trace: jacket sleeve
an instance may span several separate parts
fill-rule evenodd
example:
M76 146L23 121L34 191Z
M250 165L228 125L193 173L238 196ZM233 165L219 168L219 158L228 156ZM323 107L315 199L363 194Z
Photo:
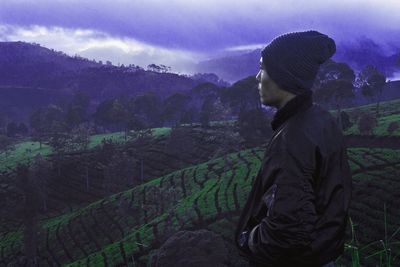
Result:
M268 208L268 213L250 232L248 243L249 248L252 253L251 257L255 258L263 262L267 266L273 266L285 260L285 256L298 252L305 250L315 237L315 227L317 218L315 204L315 197L313 189L313 175L316 169L316 165L317 147L306 137L300 134L294 145L281 146L279 150L274 152L271 156L272 161L269 161L269 166L275 166L274 169L262 174L262 179L272 179L274 188L273 193L263 194L263 200ZM273 175L275 177L264 177L265 175L269 176Z

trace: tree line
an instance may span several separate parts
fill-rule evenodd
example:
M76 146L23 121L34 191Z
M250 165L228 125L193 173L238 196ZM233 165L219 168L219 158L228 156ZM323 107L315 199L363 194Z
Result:
M223 120L235 118L239 118L239 126L256 125L258 121L250 122L252 118L265 119L266 113L262 111L257 88L258 83L253 75L228 86L219 86L209 82L201 83L187 92L176 92L165 98L160 97L157 92L151 91L134 96L124 96L107 99L95 105L88 95L81 91L76 92L69 103L62 105L52 104L34 109L30 115L29 122L6 121L4 114L0 114L0 151L10 147L10 138L29 136L41 143L45 142L57 150L68 143L79 149L86 149L90 134L120 131L124 131L126 136L132 131L165 126L177 126L184 124L200 123L204 127L208 127L211 120ZM379 104L386 81L385 75L372 65L367 66L356 75L348 64L329 60L321 66L313 87L314 95L314 101L328 108L337 110L337 121L344 128L349 127L347 115L342 112L343 105L352 101L359 92L371 102L376 102L375 120L379 115ZM266 127L258 127L261 135L267 131ZM250 133L255 134L254 128Z

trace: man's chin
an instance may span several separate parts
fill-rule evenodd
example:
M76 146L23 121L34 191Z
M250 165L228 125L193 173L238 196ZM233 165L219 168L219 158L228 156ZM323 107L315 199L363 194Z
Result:
M260 96L260 100L262 104L266 106L270 106L271 104L269 101L261 97Z
M270 107L276 107L273 102L272 104L270 101L260 98L261 102L262 105Z

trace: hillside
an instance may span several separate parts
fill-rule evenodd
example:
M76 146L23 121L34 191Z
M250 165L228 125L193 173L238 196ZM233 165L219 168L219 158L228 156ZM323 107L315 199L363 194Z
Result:
M238 147L234 148L239 142L236 138L228 139L227 128L205 130L188 126L183 128L175 142L168 141L168 133L140 142L123 144L114 151L104 151L102 160L97 160L94 149L90 153L66 155L62 175L49 184L49 214L42 216L39 223L38 246L39 263L43 265L88 266L149 266L151 258L169 237L178 231L208 229L222 236L228 246L233 246L233 232L240 213L261 163L264 150L263 146L250 149L242 150ZM385 240L393 255L399 254L400 212L395 206L400 196L400 158L399 149L389 142L374 144L370 137L363 146L348 146L349 162L353 177L353 190L350 216L355 228L352 233L350 221L347 228L345 253L336 262L338 266L351 266L352 253L359 253L361 266L377 266L383 253L375 254L383 248L379 240ZM144 161L145 180L141 183L118 188L113 192L104 187L104 174L101 170L114 155L124 153L133 158L141 157ZM26 260L23 247L24 228L9 218L1 221L0 264L24 266ZM382 118L395 120L400 112L399 99L381 103ZM86 158L92 160L90 190L85 186L83 169L79 168ZM3 196L13 197L12 180L0 181ZM361 110L373 111L375 104L345 110L354 116ZM237 256L231 254L229 266L236 266ZM392 256L392 267L399 263L399 259ZM119 175L118 167L114 172Z
M62 52L57 51L40 46L41 45L22 42L0 42L0 65L2 70L7 69L7 72L2 72L1 80L1 84L6 84L9 82L15 81L15 75L17 75L24 71L25 75L31 74L29 77L33 77L39 74L47 74L47 75L60 73L69 71L76 72L82 69L92 67L98 67L102 64L77 56L71 57Z
M162 73L151 71L146 71L140 68L133 66L126 67L101 64L78 56L71 57L61 52L58 52L38 45L21 42L0 42L0 71L2 74L0 77L0 87L13 87L17 89L18 87L39 88L49 90L63 91L71 93L77 90L81 90L89 94L90 96L103 99L109 97L113 97L125 94L131 95L150 90L158 91L164 97L173 91L169 90L180 91L185 91L190 89L199 83L187 77L171 73Z
M73 57L38 45L21 42L0 42L0 91L0 110L13 118L26 120L33 107L62 101L71 96L77 91L82 91L90 97L93 103L98 103L108 98L123 96L134 96L144 92L155 91L162 99L176 92L187 92L204 81L201 76L196 80L183 75L150 71L134 66L120 67L102 64L77 56Z
M222 235L227 242L232 242L233 229L251 187L252 181L260 166L263 150L258 148L243 151L174 172L128 190L95 202L86 207L58 217L42 221L39 239L39 252L41 264L70 264L67 266L125 266L133 258L141 267L145 265L152 250L156 249L173 233L183 229L209 229ZM389 208L387 232L393 233L396 229L400 214L394 207L400 183L394 171L400 164L399 154L389 149L349 149L349 153L355 191L350 213L351 217L358 225L357 239L362 245L382 237L384 232L382 206L384 201ZM2 262L24 265L24 258L20 257L22 242L22 230L7 233L0 241ZM348 250L341 261L348 263L350 253ZM373 251L373 246L359 254L364 256ZM347 241L352 237L348 230ZM372 258L369 263L374 262Z
M129 139L125 142L122 134L93 136L89 146L90 150L85 152L75 151L65 153L61 162L53 156L50 147L43 145L40 150L38 142L27 142L17 145L15 149L7 154L0 153L0 198L4 199L3 207L4 211L11 210L22 197L21 193L15 182L15 167L17 163L25 163L32 162L35 155L39 153L47 158L53 166L49 173L49 179L45 188L47 195L46 203L47 211L42 216L46 217L62 214L66 211L76 209L113 193L128 189L136 185L186 167L200 163L228 152L236 151L241 149L240 138L228 129L218 129L219 125L206 131L196 127L185 127L171 132L166 129L153 129L152 137L140 139ZM0 218L0 232L18 227L21 223L21 219L15 214L9 214L7 218ZM109 140L113 138L115 146L105 146L100 143L103 138ZM115 179L113 186L111 179Z

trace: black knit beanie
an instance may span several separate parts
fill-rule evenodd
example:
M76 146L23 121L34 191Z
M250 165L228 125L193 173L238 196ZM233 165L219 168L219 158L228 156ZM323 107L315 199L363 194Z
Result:
M320 65L330 58L336 51L336 46L334 40L324 34L314 31L307 31L303 32L297 32L287 33L277 37L270 42L261 52L262 58L268 74L281 88L297 95L305 92L311 89L318 71Z

